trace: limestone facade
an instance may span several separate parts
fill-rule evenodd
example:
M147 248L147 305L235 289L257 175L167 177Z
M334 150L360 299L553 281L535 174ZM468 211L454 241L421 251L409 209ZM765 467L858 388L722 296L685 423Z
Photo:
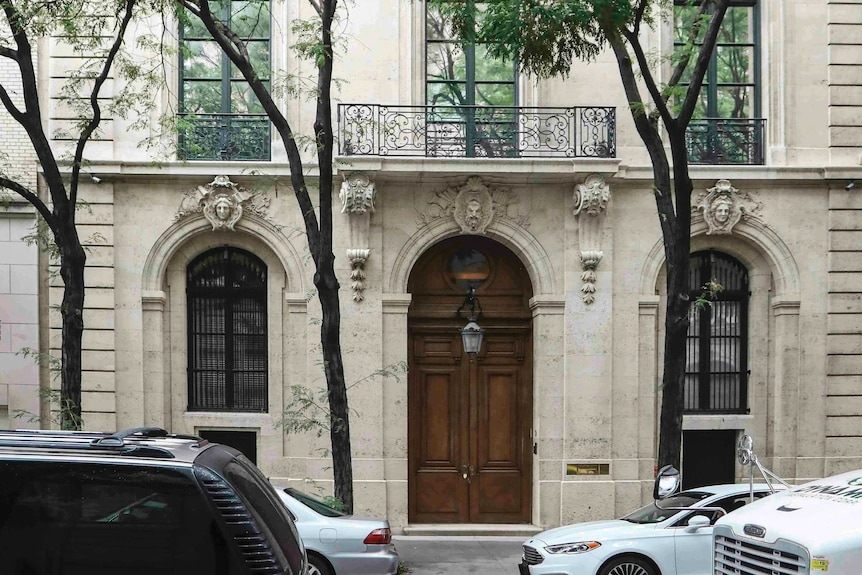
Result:
M343 351L350 393L357 513L386 514L397 532L408 527L411 444L408 437L410 362L411 275L418 260L447 238L483 236L509 249L529 277L531 412L517 414L529 421L530 523L545 528L571 522L618 516L649 500L656 454L663 332L663 252L648 160L626 107L612 54L577 66L568 80L520 81L519 100L525 106L616 106L616 155L608 158L461 158L340 155L337 159L335 250L341 293ZM83 391L84 422L87 428L112 429L154 424L182 434L228 429L254 433L257 461L267 475L286 483L330 487L326 436L287 434L277 425L296 385L322 388L319 343L320 310L313 289L313 272L280 141L273 137L271 162L169 160L155 167L126 120L116 118L90 152L90 170L102 180L82 187L88 206L78 219L88 252ZM692 251L715 250L736 259L748 273L747 389L742 411L685 415L685 430L752 433L765 464L790 480L817 477L862 466L862 194L847 185L862 175L862 39L849 32L862 22L862 4L853 1L760 2L762 110L767 121L763 164L693 166ZM250 252L265 264L266 410L257 412L189 410L189 270L196 257L224 245ZM335 72L348 80L339 94L342 101L410 105L424 102L422 3L382 0L352 10L346 24L350 58ZM59 350L59 318L52 310L63 294L57 279L42 271L47 290L41 309L41 332L51 352ZM290 3L273 6L273 67L292 66L284 35L300 9ZM314 104L292 99L282 102L289 119L302 131L311 125ZM659 26L648 39L658 49L672 44L667 26ZM46 60L60 67L62 58L48 42ZM570 464L598 471L594 474L569 474ZM307 174L313 184L318 170L310 162ZM166 109L175 90L160 95ZM393 23L387 34L380 34L380 22Z

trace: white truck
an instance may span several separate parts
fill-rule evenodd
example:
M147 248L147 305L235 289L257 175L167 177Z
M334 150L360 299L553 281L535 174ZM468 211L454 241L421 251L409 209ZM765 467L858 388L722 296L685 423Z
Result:
M714 575L862 575L862 469L802 484L760 499L720 518L715 524L713 532ZM738 449L739 462L750 467L753 480L753 471L756 466L767 482L776 481L787 484L761 465L752 451L750 438L743 436ZM671 477L657 477L655 494L665 496L668 486L676 482L671 469Z

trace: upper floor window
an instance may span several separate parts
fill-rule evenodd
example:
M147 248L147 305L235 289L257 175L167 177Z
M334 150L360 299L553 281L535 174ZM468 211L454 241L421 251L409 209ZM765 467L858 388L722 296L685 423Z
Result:
M188 337L188 407L190 411L267 411L268 376L267 313L267 267L259 258L241 249L226 246L208 251L193 260L187 269Z
M728 255L711 250L692 254L689 278L691 302L702 295L706 285L716 283L721 286L708 306L692 305L689 315L690 323L687 336L684 408L686 412L745 413L748 407L747 398L748 363L747 358L748 308L749 292L747 270L740 262Z
M426 68L425 95L428 112L427 122L429 154L480 156L502 156L513 155L517 152L515 128L516 84L516 65L510 60L495 59L488 55L486 44L477 42L469 33L466 41L459 38L453 29L452 20L446 9L426 4ZM468 0L464 3L468 28L475 31L484 10L484 3Z
M270 122L255 94L240 73L223 52L200 21L194 16L186 15L181 25L180 76L180 104L179 156L187 160L270 160ZM268 88L270 84L270 14L268 2L241 0L221 0L210 3L211 11L244 40L254 69Z
M761 117L759 38L760 34L759 9L756 0L729 0L729 4L703 84L693 118L688 129L687 139L690 163L699 164L764 164L764 121ZM679 50L689 42L690 31L699 11L700 0L675 0L674 49ZM690 79L697 51L696 49L679 85L686 87ZM706 30L705 22L694 41L695 48L699 47ZM703 18L711 17L712 9L710 4Z

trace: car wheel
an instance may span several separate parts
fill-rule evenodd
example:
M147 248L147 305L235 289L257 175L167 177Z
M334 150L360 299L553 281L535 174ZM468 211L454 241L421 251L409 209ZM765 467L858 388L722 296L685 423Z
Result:
M631 556L614 559L607 563L600 571L600 575L659 575L653 567L647 562L640 558Z
M328 563L320 556L313 554L308 554L308 560L309 564L308 566L307 575L334 575L332 570Z

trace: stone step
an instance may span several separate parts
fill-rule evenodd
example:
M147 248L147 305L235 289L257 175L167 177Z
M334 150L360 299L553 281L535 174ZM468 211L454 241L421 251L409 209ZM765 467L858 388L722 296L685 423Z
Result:
M528 524L408 524L403 529L403 534L409 536L444 537L460 536L465 537L486 536L520 538L528 538L542 531L539 526Z

